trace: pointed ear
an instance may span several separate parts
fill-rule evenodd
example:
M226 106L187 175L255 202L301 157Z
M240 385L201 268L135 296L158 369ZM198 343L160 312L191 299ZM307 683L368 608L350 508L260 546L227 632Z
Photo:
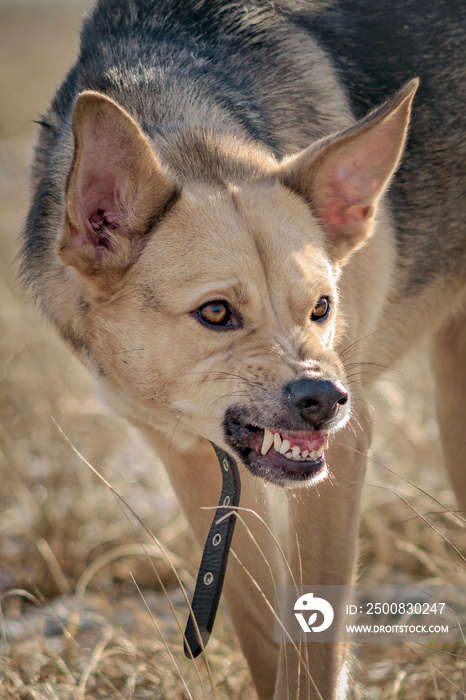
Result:
M311 146L284 163L281 167L280 178L285 185L304 196L319 219L326 234L330 254L341 266L346 260L371 234L378 200L387 187L398 165L405 141L412 102L419 80L413 80L402 88L394 98L345 131Z
M75 155L68 179L64 230L58 245L58 254L64 264L72 266L84 276L96 280L106 275L118 277L134 262L142 248L148 233L176 199L177 189L170 177L164 172L142 130L129 114L111 99L97 92L87 91L78 96L74 112Z

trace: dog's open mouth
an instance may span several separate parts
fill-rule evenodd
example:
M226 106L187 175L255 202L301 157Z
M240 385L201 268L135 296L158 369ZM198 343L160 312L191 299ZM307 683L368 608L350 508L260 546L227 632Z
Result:
M321 479L326 472L325 452L328 442L328 434L320 430L311 430L307 432L283 431L242 422L239 417L229 419L226 425L226 435L228 443L240 455L243 462L253 474L271 482L279 484L292 481L311 481L317 478Z

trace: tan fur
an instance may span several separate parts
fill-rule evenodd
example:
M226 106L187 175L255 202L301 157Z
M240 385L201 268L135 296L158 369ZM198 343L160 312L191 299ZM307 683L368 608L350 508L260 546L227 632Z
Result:
M108 97L89 91L77 98L74 121L76 145L54 268L43 303L59 328L68 327L85 342L81 358L98 375L101 394L115 410L140 428L162 457L171 480L198 540L203 544L212 516L202 506L215 506L220 489L218 464L207 440L229 450L222 424L226 411L236 403L260 409L262 416L275 415L283 386L300 376L347 380L342 350L358 341L359 359L380 357L383 364L391 364L422 331L436 288L418 297L410 326L405 329L398 310L391 303L400 280L394 268L394 239L383 195L402 153L416 83L410 83L392 102L355 126L329 138L331 131L348 127L350 120L346 102L329 89L326 99L337 103L334 129L318 135L328 137L305 148L302 131L287 128L287 157L282 163L242 138L200 137L194 128L184 141L163 141L156 135L150 140L127 112ZM345 652L337 645L310 644L301 658L289 644L281 651L273 641L272 615L257 585L270 602L274 583L285 582L283 561L264 525L254 516L244 516L264 556L241 522L237 528L224 593L261 699L335 698ZM327 450L332 479L320 475L318 488L287 489L290 535L290 563L295 580L317 584L349 583L353 576L359 515L358 504L371 432L343 428ZM90 184L102 180L102 162L106 160L110 180L100 198L110 198L116 224L104 232L106 245L98 247L88 218L96 203L87 201ZM241 314L245 326L239 331L213 332L200 324L192 314L208 301L222 299ZM242 505L270 518L262 484L244 472ZM325 325L312 324L311 313L323 294L333 298L333 315ZM354 421L369 425L358 382L352 384ZM464 477L452 475L459 489L465 489ZM448 431L448 407L444 404L443 423ZM458 340L458 363L464 347Z

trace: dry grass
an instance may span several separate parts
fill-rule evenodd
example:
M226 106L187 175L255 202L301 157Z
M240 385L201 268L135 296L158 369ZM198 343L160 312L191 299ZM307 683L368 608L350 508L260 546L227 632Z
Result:
M14 264L18 235L27 206L27 171L31 156L34 128L29 121L45 108L55 86L75 55L79 18L86 3L35 3L0 3L0 93L8 98L0 101L0 330L1 385L0 404L0 592L3 597L0 624L0 698L74 699L102 698L252 698L249 675L225 617L221 614L207 657L194 664L183 658L179 625L185 625L185 605L176 576L191 588L198 551L190 540L163 471L137 435L119 420L106 415L95 399L89 376L42 322L17 289ZM397 373L382 382L372 397L379 431L364 497L361 563L364 583L419 581L466 584L465 566L449 543L465 552L465 531L440 503L455 507L442 471L424 350L420 352ZM361 645L354 687L354 698L422 700L466 698L466 662L464 646L427 649L400 644L375 646ZM172 567L139 521L122 508L109 489L83 464L57 429L52 417L91 463L96 466L172 554ZM167 588L172 609L162 589Z

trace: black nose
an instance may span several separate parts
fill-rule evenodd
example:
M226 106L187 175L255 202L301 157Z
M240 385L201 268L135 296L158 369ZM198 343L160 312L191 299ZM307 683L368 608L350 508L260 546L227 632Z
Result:
M329 380L325 380L306 378L302 378L294 381L288 384L285 390L288 400L294 408L298 410L302 419L314 427L327 422L334 418L340 407L347 403L348 399L348 395L342 386Z

